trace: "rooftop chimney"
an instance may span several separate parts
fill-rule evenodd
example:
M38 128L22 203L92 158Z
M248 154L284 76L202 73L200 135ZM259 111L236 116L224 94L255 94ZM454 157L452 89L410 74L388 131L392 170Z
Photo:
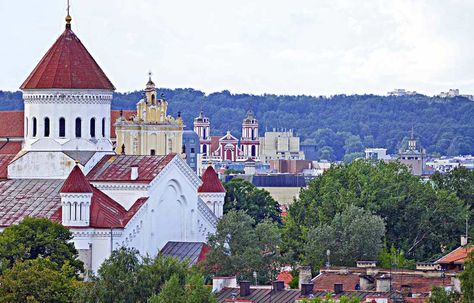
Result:
M468 237L464 235L462 236L461 237L461 246L466 246L468 242Z
M301 296L308 296L312 294L313 292L313 284L311 283L302 283L301 286Z
M312 278L311 271L311 267L307 266L303 266L299 267L299 288L303 289L302 288L302 284L306 283L310 283Z
M284 290L285 287L284 282L285 281L276 280L278 281L274 281L272 282L273 290L276 291L280 291Z
M240 284L240 297L242 297L249 296L251 291L250 290L250 282L248 281L241 281Z
M339 294L343 292L343 284L339 283L335 283L337 284L334 284L334 294Z
M137 165L133 165L132 167L131 165L131 180L137 180L139 176L138 171L138 167Z

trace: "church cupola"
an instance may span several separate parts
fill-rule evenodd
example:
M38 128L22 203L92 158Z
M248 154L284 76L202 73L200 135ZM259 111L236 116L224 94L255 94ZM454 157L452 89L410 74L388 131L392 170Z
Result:
M89 226L90 218L90 212L93 194L91 185L89 183L86 179L79 166L76 163L76 165L68 176L60 190L62 218L62 224L65 226Z
M241 149L244 154L245 158L248 158L254 160L259 160L260 148L260 144L258 131L259 125L257 120L254 116L253 111L249 110L246 117L243 121L242 126Z
M202 176L202 185L198 189L198 195L214 213L218 219L223 216L223 210L226 191L224 187L219 179L217 174L210 164L205 171Z
M24 135L25 139L24 150L29 151L71 151L75 150L88 151L112 151L113 147L110 141L110 114L112 95L115 88L103 71L71 28L71 17L68 13L64 32L59 37L39 62L21 86L25 106Z
M199 135L200 141L200 151L203 156L206 157L210 156L211 148L210 124L209 118L204 115L203 111L199 112L199 116L194 119L194 132Z

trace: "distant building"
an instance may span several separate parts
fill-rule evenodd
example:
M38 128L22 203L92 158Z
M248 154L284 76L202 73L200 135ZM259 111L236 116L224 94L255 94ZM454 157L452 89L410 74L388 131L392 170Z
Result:
M240 140L228 131L224 136L210 136L210 121L208 117L204 116L204 112L200 112L199 116L194 119L194 130L198 135L200 139L200 150L202 154L202 162L206 163L213 162L223 162L227 161L234 162L244 162L251 158L254 161L260 161L260 156L261 152L258 131L259 124L252 111L248 111L246 117L242 123L242 136Z
M388 92L388 95L391 96L398 96L396 97L405 96L409 96L419 94L415 91L408 91L404 89L395 89L392 91Z
M293 130L285 131L277 131L276 130L269 132L265 132L264 136L261 140L262 155L261 156L262 160L267 163L271 160L304 160L305 158L304 152L300 151L300 138L294 135Z
M474 100L474 96L472 95L466 95L460 94L460 93L459 89L450 89L446 92L442 92L436 96L443 98L453 98L458 97L458 96L467 98L471 100Z
M300 147L301 151L304 153L305 157L306 160L310 160L315 161L319 159L317 154L318 150L318 146L315 144L301 144Z
M131 119L127 119L122 115L116 120L115 129L117 140L115 150L116 154L137 155L166 155L169 153L181 153L182 146L183 122L179 113L176 119L167 115L168 102L163 97L157 98L155 85L150 78L146 85L144 98L137 103L137 113Z
M417 141L414 136L413 130L411 136L408 142L408 148L404 150L402 148L399 152L399 161L404 164L410 167L412 175L422 176L425 170L426 151L418 146Z
M182 153L183 157L185 154L185 159L189 166L196 172L198 172L199 165L200 161L200 146L199 137L194 131L190 130L185 130L183 133L183 138Z
M309 169L313 168L313 162L309 160L285 160L279 159L281 160L271 160L269 161L270 167L271 170L278 173L286 173L295 174L302 173L304 169Z
M392 158L388 155L387 154L387 149L383 148L369 148L365 149L365 157L366 159L379 160L388 160Z

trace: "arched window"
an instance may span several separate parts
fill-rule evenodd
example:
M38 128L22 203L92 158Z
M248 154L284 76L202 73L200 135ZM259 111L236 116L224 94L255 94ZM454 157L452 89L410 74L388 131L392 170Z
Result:
M60 118L59 121L59 137L65 137L65 118Z
M44 137L49 137L50 133L50 119L47 117L45 117L44 120Z
M80 138L81 136L81 120L80 118L76 118L75 123L75 134L76 138Z
M202 153L205 155L207 155L207 146L205 143L202 148Z
M256 146L254 145L252 145L251 150L251 156L254 157L256 156Z
M155 95L153 94L151 98L151 101L152 105L155 105Z
M105 137L105 118L102 118L102 137Z
M28 123L28 118L25 118L25 137L28 136L28 126L29 128Z
M90 136L91 138L95 138L95 118L91 118L90 121Z
M32 126L33 128L32 133L33 137L36 137L37 135L37 119L34 117L33 116L32 122L33 126Z
M203 139L206 139L206 128L203 128Z

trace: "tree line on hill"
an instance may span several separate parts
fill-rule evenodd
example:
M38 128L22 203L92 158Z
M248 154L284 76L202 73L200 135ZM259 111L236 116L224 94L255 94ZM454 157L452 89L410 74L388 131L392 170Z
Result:
M169 101L169 114L174 115L181 111L186 126L192 127L193 120L201 110L211 119L211 135L224 135L228 129L236 136L240 138L242 121L248 110L253 110L260 124L261 136L265 130L282 129L293 129L302 139L302 143L315 145L318 159L333 160L350 160L360 155L368 147L386 147L390 153L396 153L405 143L413 126L422 146L429 154L454 156L462 154L470 154L474 149L474 102L464 97L458 97L450 99L419 95L398 97L370 95L337 95L329 97L316 97L303 95L295 96L266 94L262 95L236 94L225 91L209 94L193 89L170 89L162 88L157 91ZM144 96L142 91L115 93L112 105L113 109L132 110L136 108L136 103ZM0 91L0 110L21 110L23 106L21 93Z

